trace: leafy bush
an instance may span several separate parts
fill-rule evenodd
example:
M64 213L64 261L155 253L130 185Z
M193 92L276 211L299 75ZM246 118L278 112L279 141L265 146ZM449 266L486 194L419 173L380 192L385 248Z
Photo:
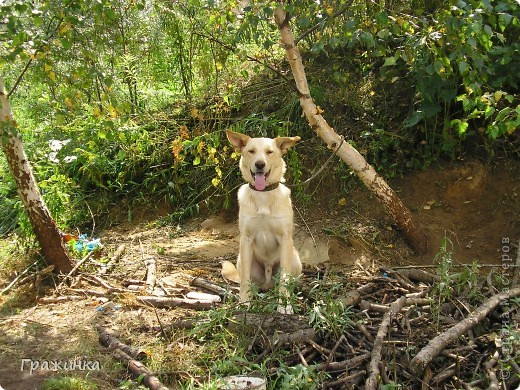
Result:
M418 150L423 149L424 157L444 155L454 157L465 138L478 134L485 135L492 141L513 136L520 124L520 108L517 94L520 78L520 54L518 37L520 33L520 7L517 3L508 1L468 1L456 0L444 5L431 4L426 10L426 5L404 2L392 9L377 7L369 7L362 2L355 3L351 11L337 17L342 20L342 25L324 16L321 21L323 27L307 41L311 51L331 55L339 51L351 64L350 68L358 69L362 72L374 72L379 78L404 89L411 87L415 90L412 107L403 121L405 129L399 131L402 135L415 137ZM383 137L377 145L385 150L385 141ZM341 79L342 72L335 71L335 79ZM301 25L305 17L300 17L296 25ZM394 104L399 103L391 100L383 105ZM419 129L419 134L415 135L414 129ZM336 9L327 11L329 16Z
M277 44L280 35L271 19L276 3L252 1L238 14L233 2L171 4L161 3L96 1L94 13L87 2L73 3L64 8L57 3L31 4L18 0L0 6L6 24L0 35L7 44L0 49L0 67L8 85L16 88L10 99L45 198L62 227L79 225L106 212L113 204L123 201L130 210L136 203L163 201L171 206L173 220L193 215L202 207L212 209L230 206L240 179L236 166L236 155L223 136L228 128L260 136L299 135L307 141L315 136L303 118L291 79L267 75L263 64L282 70L283 49ZM452 0L448 2L402 1L384 5L358 0L350 4L308 1L286 4L299 46L303 52L312 94L317 104L325 110L325 117L385 175L397 175L406 168L420 168L443 156L454 158L473 142L483 140L491 153L505 145L517 145L520 120L518 89L520 74L520 5L512 1ZM303 143L287 155L289 182L296 182L311 175L311 169L321 163L329 152L317 142ZM3 180L0 186L1 214L6 221L3 233L11 229L18 213L12 183ZM339 182L351 178L347 168L337 166L332 172ZM69 142L52 156L48 146L52 140ZM311 198L300 186L293 190L297 199L307 201Z

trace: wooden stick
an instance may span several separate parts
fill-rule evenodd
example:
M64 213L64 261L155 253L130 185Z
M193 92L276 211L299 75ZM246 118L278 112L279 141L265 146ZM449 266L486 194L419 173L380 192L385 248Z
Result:
M140 349L136 349L125 344L120 341L117 337L116 333L98 324L96 327L99 335L99 340L101 344L110 350L119 349L128 355L132 358L141 360L147 357L146 351Z
M200 287L223 296L224 296L229 292L224 288L222 287L217 284L207 280L199 277L196 277L191 280L190 284L197 287Z
M134 359L123 351L117 348L113 350L114 356L120 360L126 362L128 366L128 370L132 373L135 378L140 378L142 384L143 384L151 390L169 390L153 373L152 371L147 368L144 364Z
M124 252L126 246L124 243L120 245L119 246L112 256L110 260L102 267L98 273L102 275L110 271L115 265L119 260Z
M382 313L386 313L388 312L390 308L388 306L384 305L376 304L369 302L365 300L362 300L359 305L359 306L362 310L378 312Z
M381 360L383 342L393 318L397 315L408 299L404 296L391 304L389 310L384 314L383 319L378 331L375 339L368 371L369 376L365 385L365 390L373 390L377 389L379 380L379 363Z
M88 296L89 295L97 297L103 297L108 298L107 293L99 291L88 289L78 289L70 288L66 290L71 292L83 294Z
M336 386L340 386L345 384L348 382L357 382L363 376L366 374L366 370L362 370L350 375L341 378L335 381L327 383L324 388L335 388ZM339 387L342 388L354 388L352 387Z
M282 345L298 344L306 342L306 341L314 339L316 336L315 332L313 328L305 328L307 329L302 329L289 334L282 333L280 334L276 333L272 336L270 338L277 347L284 346Z
M65 277L62 282L58 285L57 289L59 290L62 285L78 270L81 265L82 265L93 255L94 251L90 251L84 257L84 258L79 261Z
M342 342L344 341L346 342L347 340L344 334L342 334L335 344L331 351L330 352L328 359L327 357L327 362L332 362L336 354L336 352Z
M98 324L96 328L99 334L99 340L101 344L111 350L115 357L121 361L126 362L128 366L128 370L137 378L140 378L142 383L150 389L153 390L170 390L165 386L164 386L156 376L143 364L134 358L140 358L147 355L143 352L130 347L119 341L115 332L109 330Z
M83 299L84 297L77 295L70 295L68 296L48 297L42 297L38 299L38 303L44 304L57 303L79 300Z
M17 281L21 279L31 268L37 264L39 260L37 260L31 264L14 279L9 284L9 285L5 287L1 292L0 290L0 296L7 292L10 289L17 283Z
M499 359L499 355L497 351L496 351L489 361L487 361L484 365L484 367L486 371L486 375L488 379L489 383L489 385L488 389L491 390L499 390L500 386L494 367L495 367Z
M354 322L354 326L363 334L368 341L368 342L373 343L374 339L374 338L372 335L364 325L358 322Z
M315 369L319 371L335 371L351 369L358 367L362 363L370 358L370 353L367 353L353 357L348 360L337 362L331 362L327 363L327 362L311 366L311 368Z
M303 366L308 367L308 364L303 355L297 344L295 347L298 356L303 365Z
M100 277L95 275L83 275L84 279L90 281L90 282L94 281L94 283L99 285L103 287L108 290L109 293L126 293L131 292L131 291L110 285L110 284Z
M440 384L443 382L456 375L457 371L458 370L453 367L456 365L452 365L445 369L441 372L433 377L431 380L432 386L435 388L439 388Z
M409 268L411 269L392 267L395 269L400 269L401 271L400 273L405 276L409 279L416 282L422 282L428 284L432 284L440 280L439 276L428 272L418 268Z
M495 295L490 298L466 317L466 318L433 339L411 360L410 367L413 373L418 377L420 377L429 363L443 350L451 343L458 339L462 335L472 328L481 321L498 305L504 300L512 298L520 295L520 288L516 288Z
M416 291L417 287L411 283L407 276L400 272L396 270L386 268L382 267L384 268L380 268L380 270L386 272L387 274L392 276L403 288L408 290L411 291Z
M151 294L153 292L156 282L156 265L155 260L153 257L149 257L149 258L145 260L146 268L147 266L146 279L146 289L147 293Z
M209 309L215 307L215 303L208 301L197 300L169 297L147 296L136 296L137 300L147 305L159 308L184 307L190 308L196 310L200 310Z

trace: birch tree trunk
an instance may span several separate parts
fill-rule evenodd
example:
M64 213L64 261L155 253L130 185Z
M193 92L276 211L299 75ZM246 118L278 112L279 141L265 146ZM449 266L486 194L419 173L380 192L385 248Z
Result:
M411 213L401 201L396 194L385 181L353 146L344 141L337 151L337 155L351 168L374 195L380 200L387 212L393 219L411 248L418 254L424 254L428 247L428 238L416 223ZM280 32L282 41L299 93L299 100L307 120L312 128L331 150L335 150L340 144L341 138L327 123L316 106L311 96L300 53L295 43L293 34L289 24L289 18L281 5L274 11L274 18Z
M0 136L2 147L22 201L43 254L48 264L55 265L57 272L68 273L72 268L72 262L65 248L61 237L61 233L51 216L42 198L38 188L30 165L24 151L22 141L18 132L5 91L3 79L0 75Z

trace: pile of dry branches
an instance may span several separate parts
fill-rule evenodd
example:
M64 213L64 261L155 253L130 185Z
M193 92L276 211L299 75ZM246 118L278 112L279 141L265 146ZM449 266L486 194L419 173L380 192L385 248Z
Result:
M329 377L323 388L339 389L354 388L377 389L380 383L404 388L509 389L516 388L520 382L520 369L514 359L520 357L517 350L519 308L518 301L507 301L520 295L520 288L511 288L499 293L492 284L476 286L480 293L478 297L481 304L477 305L462 293L442 302L436 307L434 287L440 283L438 276L414 269L405 271L383 270L382 277L345 278L356 287L350 294L353 314L349 328L337 337L333 337L329 334L318 334L302 327L306 318L296 318L292 321L295 325L294 332L283 330L284 338L277 334L281 329L270 329L257 319L248 322L248 326L263 328L261 333L273 335L274 341L260 343L263 356L280 347L281 340L292 353L285 361L285 365L301 364L314 370L326 371ZM292 323L286 319L273 321L268 323ZM271 373L276 373L278 367L271 367Z
M506 286L498 286L491 274L477 285L468 285L468 289L455 289L450 286L442 286L450 294L443 296L438 288L445 283L436 275L413 268L403 269L381 269L377 276L367 272L345 276L340 274L331 279L321 271L305 273L299 286L302 313L308 313L313 304L309 285L319 282L325 290L333 284L342 286L341 293L334 297L349 311L349 322L339 332L313 326L307 315L288 315L243 311L229 300L234 294L230 288L206 279L184 274L186 283L173 283L167 278L158 278L155 257L142 258L146 274L137 280L119 280L108 272L124 251L121 246L108 264L101 265L93 272L79 272L80 267L89 260L87 255L69 274L62 278L54 296L40 298L38 302L44 304L95 297L109 302L117 296L122 305L166 308L183 307L198 311L227 306L235 315L229 323L229 331L249 337L248 358L252 363L267 362L268 381L276 378L281 367L304 367L313 373L322 372L323 388L338 389L356 388L377 389L380 384L402 388L445 389L514 389L520 384L520 369L517 363L519 338L518 321L520 288L515 286L516 280ZM146 357L142 351L129 350L100 320L98 327L101 343L112 350L116 358L126 362L131 373L146 378L145 384L152 389L167 388L139 360ZM197 315L171 324L171 328L190 328L197 324ZM214 280L222 280L216 273ZM277 359L267 359L276 354Z

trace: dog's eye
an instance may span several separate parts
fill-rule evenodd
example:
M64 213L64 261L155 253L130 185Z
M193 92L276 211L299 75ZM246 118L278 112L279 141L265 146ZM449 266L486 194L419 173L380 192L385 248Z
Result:
M269 155L271 155L273 152L273 150L268 150L265 152Z
M247 151L251 154L254 154L255 152L255 150L253 149Z

